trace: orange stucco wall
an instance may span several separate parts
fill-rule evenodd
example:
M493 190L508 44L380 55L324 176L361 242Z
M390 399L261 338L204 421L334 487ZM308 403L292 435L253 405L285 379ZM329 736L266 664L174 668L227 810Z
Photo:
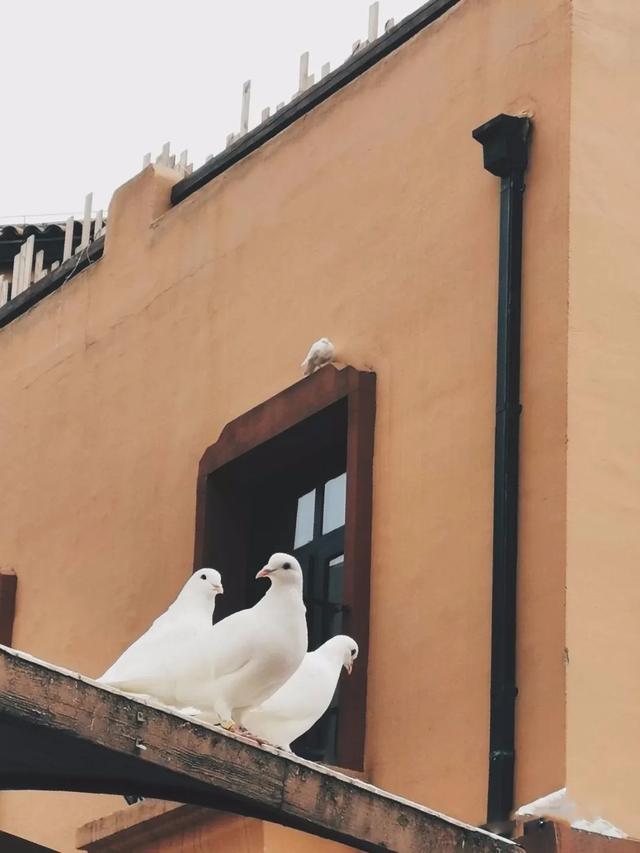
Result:
M640 74L640 6L632 0L603 5L593 0L576 0L572 80L571 237L569 352L569 408L567 547L567 716L568 728L567 779L571 795L593 814L602 814L629 833L640 837L639 783L640 751L640 455L637 418L640 395L640 289L638 282L640 251L636 226L640 178L637 135L640 119L637 91Z
M167 207L171 175L149 168L115 193L104 258L0 332L0 493L0 560L20 575L14 645L61 665L96 676L165 607L190 569L193 542L196 468L203 449L215 440L225 423L298 379L300 362L310 343L322 334L335 339L342 360L378 374L366 772L374 783L474 823L486 819L498 202L498 181L482 169L481 149L471 138L471 129L501 111L534 114L535 130L526 201L523 328L523 385L517 799L522 803L564 782L564 573L570 51L569 0L465 0L439 21L285 132L174 209ZM121 801L87 795L1 794L0 827L69 852L76 826L116 807Z

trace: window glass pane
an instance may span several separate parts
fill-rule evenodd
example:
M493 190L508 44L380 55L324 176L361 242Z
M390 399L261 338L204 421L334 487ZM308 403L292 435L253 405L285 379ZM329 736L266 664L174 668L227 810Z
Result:
M327 729L325 744L325 755L323 760L327 763L332 764L336 764L337 754L337 728L338 718L337 709L332 709L327 715L325 724Z
M346 472L330 480L325 484L322 532L324 534L342 526L345 524L346 491Z
M318 648L322 645L326 638L323 631L324 611L322 604L318 603L314 603L311 609L311 616L309 628L309 649L314 650Z
M306 606L307 602L307 599L311 597L311 592L313 584L313 559L312 555L307 555L304 559L301 554L299 557L303 574L303 599Z
M320 563L313 579L312 596L317 603L323 603L325 599L326 570L322 564Z
M331 636L335 636L343 633L343 614L342 609L334 611L332 615L331 622Z
M313 539L315 499L315 489L298 498L296 524L294 542L294 549L301 547L309 542Z
M344 559L342 554L329 561L328 568L329 575L328 582L328 600L333 603L342 604L343 598L342 594L343 586L343 581Z

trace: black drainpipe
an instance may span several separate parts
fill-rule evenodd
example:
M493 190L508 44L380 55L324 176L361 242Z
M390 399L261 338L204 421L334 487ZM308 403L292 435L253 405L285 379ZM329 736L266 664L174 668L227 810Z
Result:
M527 165L528 142L531 122L528 118L500 114L473 131L473 138L483 145L484 168L501 179L498 294L496 402L495 440L491 668L489 771L487 824L498 831L506 829L513 808L514 794L516 669L516 598L519 462L521 278L524 176Z

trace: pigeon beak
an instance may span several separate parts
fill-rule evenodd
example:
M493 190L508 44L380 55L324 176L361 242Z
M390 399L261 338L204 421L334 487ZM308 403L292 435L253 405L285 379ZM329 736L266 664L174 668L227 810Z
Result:
M223 594L224 590L221 584L212 584L213 591L218 594Z
M350 675L351 675L353 667L353 663L354 662L350 661L346 664L347 673Z
M272 570L268 565L266 565L256 574L256 579L267 577L268 577Z

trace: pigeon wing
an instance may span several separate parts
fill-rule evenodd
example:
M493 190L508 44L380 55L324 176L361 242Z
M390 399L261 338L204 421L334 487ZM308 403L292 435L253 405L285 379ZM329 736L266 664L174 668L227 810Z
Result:
M211 646L210 664L212 677L219 678L233 673L244 667L254 654L258 641L256 634L256 622L252 608L232 614L214 625L208 642Z
M199 633L188 620L172 620L167 612L155 621L149 630L128 647L109 669L97 681L131 692L150 693L160 698L166 698L171 692L171 688L177 673L182 673L189 660L186 647Z
M309 730L328 708L335 690L340 669L336 672L323 657L313 652L306 655L301 665L291 678L275 693L258 707L249 709L242 714L240 722L252 733L275 744L288 748L290 743Z

